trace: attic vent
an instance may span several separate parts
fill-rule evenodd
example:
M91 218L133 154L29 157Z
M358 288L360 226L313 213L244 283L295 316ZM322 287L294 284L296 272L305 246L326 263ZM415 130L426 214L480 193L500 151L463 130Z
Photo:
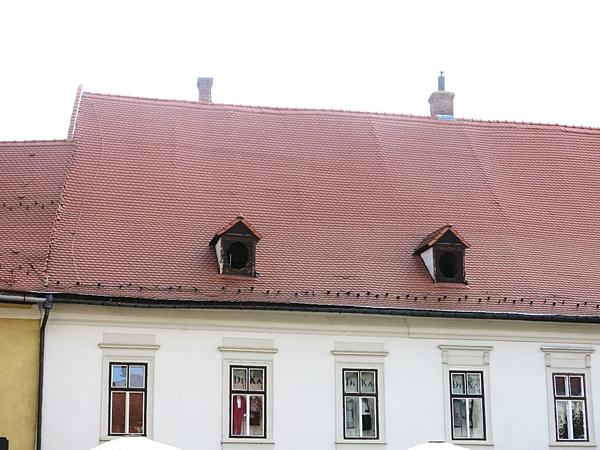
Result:
M238 217L225 227L216 233L210 243L215 249L220 274L224 274L248 276L257 276L255 269L255 265L256 243L263 237L242 217Z
M425 238L412 254L421 256L421 257L431 276L434 282L443 282L466 283L465 268L465 249L471 246L452 228L450 224L436 231Z

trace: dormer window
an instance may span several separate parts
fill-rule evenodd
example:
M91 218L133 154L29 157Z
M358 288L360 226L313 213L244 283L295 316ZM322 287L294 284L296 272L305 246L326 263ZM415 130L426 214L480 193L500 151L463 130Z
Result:
M209 245L214 245L220 274L224 274L248 276L257 276L255 269L255 263L256 243L263 237L242 217L238 217L216 233Z
M471 246L452 228L450 224L436 231L425 238L419 245L413 253L421 257L431 276L434 282L443 282L466 283L465 268L465 249Z

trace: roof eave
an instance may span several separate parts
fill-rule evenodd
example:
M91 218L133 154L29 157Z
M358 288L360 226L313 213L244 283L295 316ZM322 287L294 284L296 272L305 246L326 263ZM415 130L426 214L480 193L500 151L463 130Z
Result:
M348 306L317 304L289 303L254 302L193 301L163 299L159 300L146 298L111 297L75 294L66 294L54 293L54 303L61 304L72 304L96 306L161 309L252 310L302 312L333 313L426 317L451 318L485 320L510 320L533 321L567 323L600 323L600 316L543 314L508 312L472 311L463 311L420 309L359 306Z

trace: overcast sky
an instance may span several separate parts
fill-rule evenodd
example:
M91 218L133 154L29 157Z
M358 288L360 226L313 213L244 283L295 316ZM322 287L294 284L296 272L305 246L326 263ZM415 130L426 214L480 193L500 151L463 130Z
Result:
M77 86L81 83L88 92L157 98L197 100L197 77L214 77L213 99L215 103L382 112L404 114L429 115L428 96L436 89L439 70L446 71L446 89L455 92L455 117L467 118L552 123L600 127L600 1L416 1L314 1L304 0L188 1L36 1L16 0L0 5L1 74L0 79L0 140L65 139Z

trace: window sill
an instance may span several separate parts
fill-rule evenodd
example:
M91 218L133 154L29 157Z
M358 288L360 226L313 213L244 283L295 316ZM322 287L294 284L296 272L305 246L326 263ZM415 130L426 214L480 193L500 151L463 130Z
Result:
M570 441L568 442L553 442L549 444L549 447L557 447L565 449L566 448L571 448L592 447L596 447L596 443L594 442L576 442Z
M372 439L374 440L364 439L357 439L353 440L349 440L335 441L336 445L387 445L387 442L382 440Z
M255 444L259 445L263 444L274 446L274 439L254 438L225 438L220 442L224 445L237 444L245 444L243 445L251 444Z
M144 437L153 440L153 438L151 434L143 435L138 435L140 434L136 435L102 435L99 440L100 444L102 444L124 437L132 436L137 437Z
M451 443L460 446L488 446L486 447L494 446L494 442L487 440L488 441L467 440L469 439L465 440L450 440Z

